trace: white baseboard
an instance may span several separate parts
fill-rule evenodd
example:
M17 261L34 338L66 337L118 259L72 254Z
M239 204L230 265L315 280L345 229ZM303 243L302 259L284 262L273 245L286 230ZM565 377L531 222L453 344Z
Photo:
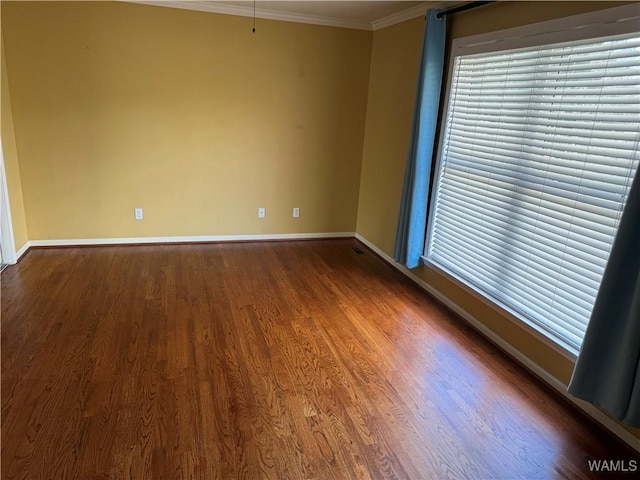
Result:
M16 255L16 262L28 251L31 246L31 245L30 241L26 241L21 248L17 250Z
M567 399L636 451L640 452L640 441L633 434L607 415L592 405L574 397L567 393L567 386L488 328L472 315L421 279L410 270L396 261L365 238L356 232L355 237L387 262L409 278L449 308L499 348L543 381L552 387Z
M27 242L32 247L77 246L104 245L141 244L172 243L197 243L220 242L253 241L288 240L298 240L355 237L355 232L327 232L325 233L303 233L281 234L260 234L236 235L183 236L143 237L105 238L71 239L33 240Z

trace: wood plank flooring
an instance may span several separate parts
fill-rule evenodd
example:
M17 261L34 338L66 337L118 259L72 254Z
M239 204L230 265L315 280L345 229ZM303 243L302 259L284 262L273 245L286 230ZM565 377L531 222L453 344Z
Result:
M523 370L354 239L320 241L47 249L32 250L20 263L2 272L2 479L417 479L598 478L588 467L588 459L631 459L633 454L542 387Z

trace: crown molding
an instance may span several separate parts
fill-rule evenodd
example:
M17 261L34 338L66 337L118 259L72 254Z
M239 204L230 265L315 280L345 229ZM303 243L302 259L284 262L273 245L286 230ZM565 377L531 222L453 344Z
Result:
M380 19L371 22L371 30L375 31L415 18L425 15L428 8L433 7L436 2L423 2L423 3Z
M364 30L372 30L372 25L367 22L360 22L339 18L293 13L261 8L255 8L255 18L319 25ZM240 5L226 4L214 2L202 2L186 0L133 0L128 3L134 3L165 7L193 10L214 13L248 17L254 17L254 11L252 7Z
M256 18L335 27L374 31L424 15L428 8L438 8L447 2L437 1L427 1L415 6L371 22L360 22L341 18L302 14L260 8L256 8L255 13ZM250 17L254 16L253 8L249 6L215 2L203 2L195 0L119 0L124 2L164 7L192 10L204 12Z
M372 22L371 26L374 31L394 25L411 19L426 15L427 9L445 9L455 7L469 2L466 1L450 0L440 0L438 1L427 1L415 6Z
M442 0L438 1L423 2L419 5L401 11L375 21L371 22L371 30L378 30L415 18L425 15L430 8L442 9L455 7L467 3L466 1L450 0Z

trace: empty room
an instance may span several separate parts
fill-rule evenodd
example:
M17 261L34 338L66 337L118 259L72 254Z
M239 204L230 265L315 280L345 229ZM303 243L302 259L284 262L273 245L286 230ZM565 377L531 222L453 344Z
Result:
M1 306L1 479L543 479L638 478L640 461L640 2L454 1L2 1L0 200Z

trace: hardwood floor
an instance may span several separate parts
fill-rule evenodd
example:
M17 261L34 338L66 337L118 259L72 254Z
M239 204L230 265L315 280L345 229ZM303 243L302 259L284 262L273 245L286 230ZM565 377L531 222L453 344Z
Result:
M555 397L520 368L357 241L351 239L297 242L48 249L32 250L22 262L2 272L2 479L126 479L260 479L597 478L588 468L588 459L631 459L635 455Z

